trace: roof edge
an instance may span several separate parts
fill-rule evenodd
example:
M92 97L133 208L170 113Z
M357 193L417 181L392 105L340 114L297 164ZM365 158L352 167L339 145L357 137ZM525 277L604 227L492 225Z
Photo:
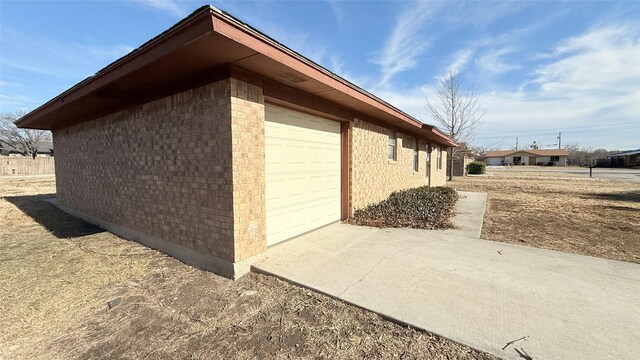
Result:
M152 49L155 44L160 42L179 31L181 28L185 27L197 19L204 14L209 14L212 9L211 5L206 5L200 7L184 18L166 30L155 36L130 52L110 63L92 75L82 80L53 98L24 115L13 123L19 127L24 127L28 126L32 119L41 111L57 102L62 101L66 97L72 94L87 85L97 80L143 53Z
M459 146L456 142L434 126L426 124L364 89L334 73L308 58L265 34L230 14L220 9L210 5L206 5L199 8L173 26L144 43L129 53L109 64L91 76L83 80L30 112L15 122L18 127L27 127L37 119L57 109L56 103L62 104L65 100L72 101L92 92L88 90L87 85L102 86L99 82L108 74L121 69L144 54L156 48L166 40L181 33L192 25L197 23L204 17L209 17L212 26L204 34L216 31L214 24L216 18L227 23L250 36L283 53L313 70L317 71L342 84L378 104L391 116L419 129L425 129L431 132L447 144L454 147Z
M450 137L443 132L443 131L432 125L422 123L424 124L420 127L423 129L431 132L435 135L442 139L445 143L452 146L453 147L459 147L459 144Z
M270 45L284 52L320 72L336 80L392 110L396 112L407 120L409 120L419 127L425 123L401 110L393 105L350 81L333 72L326 68L300 53L285 45L254 27L246 23L229 13L213 6L209 6L214 14L222 16L224 20L229 21L236 25L243 30L249 32L251 36L258 37Z

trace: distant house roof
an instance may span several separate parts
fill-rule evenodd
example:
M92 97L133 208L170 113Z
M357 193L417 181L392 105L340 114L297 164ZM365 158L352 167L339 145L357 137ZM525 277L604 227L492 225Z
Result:
M7 154L12 152L16 152L21 153L21 151L17 149L13 146L9 144L2 141L0 141L0 154ZM44 153L42 154L50 153L53 148L53 143L46 143L38 147L38 153Z
M618 153L611 156L612 157L618 157L634 155L640 154L640 149L635 149L637 150L631 150L623 152Z
M525 153L538 156L568 156L568 151L564 149L535 149L537 150L530 149L525 150L506 150L486 151L485 157L502 157L507 156L518 153Z

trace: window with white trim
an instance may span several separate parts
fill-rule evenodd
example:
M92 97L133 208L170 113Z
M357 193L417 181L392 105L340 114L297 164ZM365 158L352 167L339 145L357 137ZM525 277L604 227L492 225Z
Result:
M413 170L414 172L418 172L419 170L419 157L418 140L416 139L414 143L413 154Z
M388 132L388 160L392 160L395 161L396 159L397 147L397 139L396 134L394 131L390 130Z
M430 171L431 161L430 163L431 158L432 148L430 144L427 144L426 147L426 164L425 169L426 167L426 172L425 174L428 178L430 175Z
M439 146L437 148L437 167L438 169L442 169L442 148L443 147Z

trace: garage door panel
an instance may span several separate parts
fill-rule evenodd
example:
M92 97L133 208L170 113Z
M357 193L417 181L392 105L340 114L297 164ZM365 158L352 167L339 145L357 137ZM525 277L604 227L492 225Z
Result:
M307 177L302 177L298 174L296 174L296 177L287 179L286 184L287 182L287 198L284 200L288 202L294 201L296 202L303 201L306 196L307 192L306 184L307 184Z
M265 197L268 204L273 204L277 201L281 201L285 196L285 182L281 179L274 179L271 181L266 183L266 187L265 191L266 195Z
M309 216L308 212L309 212L308 206L306 204L296 205L287 207L285 210L287 217L287 227L284 231L291 237L304 232L307 231L307 224Z
M313 223L322 223L327 216L326 210L327 206L326 207L326 202L319 201L315 201L310 204L308 208L309 210L309 221Z
M322 195L325 191L325 176L321 175L317 175L315 176L311 176L309 177L309 181L310 185L309 192L312 197L322 196ZM321 195L316 195L316 194L320 194Z
M267 244L271 245L340 219L340 126L337 122L267 104L265 133L267 225Z
M281 209L269 209L267 210L270 214L270 222L271 226L268 227L266 231L267 238L276 238L284 236L284 232L286 227L286 212Z

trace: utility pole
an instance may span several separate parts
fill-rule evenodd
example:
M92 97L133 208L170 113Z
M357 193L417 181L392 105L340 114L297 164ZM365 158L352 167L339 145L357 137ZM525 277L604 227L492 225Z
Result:
M516 136L516 143L515 150L518 150L518 139Z
M559 132L559 134L557 138L558 140L558 149L561 149L561 132Z

